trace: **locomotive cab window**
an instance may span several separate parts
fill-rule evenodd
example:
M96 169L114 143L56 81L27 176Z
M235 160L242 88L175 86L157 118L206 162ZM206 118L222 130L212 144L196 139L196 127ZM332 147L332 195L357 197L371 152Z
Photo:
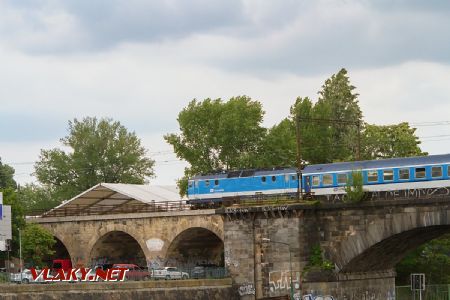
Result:
M450 165L448 166L447 167L447 176L450 177Z
M433 167L432 168L432 176L433 178L442 177L442 167L440 166L435 166Z
M291 180L295 181L296 179L297 181L297 175L292 175L291 178Z
M394 178L393 170L384 170L383 173L383 180L386 181L392 181Z
M191 188L193 187L193 181L188 181L188 187Z
M377 182L378 180L378 171L367 171L367 178L368 182Z
M409 180L410 176L409 171L409 169L400 169L399 172L399 179L402 180Z
M415 178L417 179L421 179L425 178L426 174L426 170L425 167L421 167L419 168L415 168Z
M346 184L347 182L347 174L343 173L339 174L337 174L337 183L341 185L342 184Z
M215 180L214 183L215 186L218 186L219 184L219 180Z
M320 184L320 178L317 174L316 176L312 176L312 185L315 186L319 186Z
M323 177L323 185L332 185L333 183L333 178L331 174L324 174Z
M264 176L262 176L261 179L262 182L266 182L266 177Z
M272 176L271 178L273 183L274 182L276 181L276 176Z
M210 181L209 180L205 180L205 186L208 187L209 187L210 183Z

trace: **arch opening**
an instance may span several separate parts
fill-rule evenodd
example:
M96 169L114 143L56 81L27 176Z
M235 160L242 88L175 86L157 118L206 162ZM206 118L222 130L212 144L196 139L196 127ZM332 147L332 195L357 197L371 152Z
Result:
M224 242L214 233L207 229L199 227L193 227L195 228L190 228L182 232L173 240L168 249L166 259L167 257L167 264L176 266L189 268L198 265L205 265L223 267L224 265Z
M344 273L381 271L392 269L411 251L422 245L447 233L450 233L450 225L438 225L434 226L422 227L400 233L385 239L367 249L349 261L340 271Z
M45 257L43 261L46 266L51 267L53 263L53 260L58 259L67 259L71 260L71 257L69 253L67 248L61 240L54 236L54 238L56 242L53 246L51 250L54 251L53 255Z
M450 277L448 274L448 270L450 270L450 231L448 231L444 234L423 244L408 252L395 266L396 274L396 285L409 285L411 280L410 275L414 273L421 273L425 274L426 281L427 285L450 284Z
M146 257L139 243L130 235L122 231L111 231L99 238L91 249L89 261L90 266L103 265L110 265L118 263L123 263L134 264L145 267L146 265Z

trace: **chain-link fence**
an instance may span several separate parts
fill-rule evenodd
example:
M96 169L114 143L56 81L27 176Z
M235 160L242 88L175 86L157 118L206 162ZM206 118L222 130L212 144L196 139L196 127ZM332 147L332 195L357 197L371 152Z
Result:
M450 300L450 285L443 285L428 285L422 293L422 298L420 298L419 291L413 292L410 286L396 286L396 300L436 300Z

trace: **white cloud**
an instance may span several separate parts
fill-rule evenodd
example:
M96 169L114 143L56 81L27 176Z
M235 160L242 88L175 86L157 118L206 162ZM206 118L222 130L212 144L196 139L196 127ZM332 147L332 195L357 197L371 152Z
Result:
M136 132L150 152L167 151L169 147L162 139L163 134L177 131L177 114L191 99L218 98L226 99L238 95L247 95L262 102L266 113L264 126L272 126L287 115L297 96L317 98L317 92L327 77L344 67L348 68L350 78L360 94L360 103L367 121L378 124L412 121L447 120L450 71L447 40L450 34L447 13L439 10L401 9L388 10L365 1L284 1L264 2L248 0L227 3L224 7L204 6L200 0L191 9L176 1L155 2L139 1L128 2L127 7L116 6L118 2L97 2L93 7L83 2L42 1L30 9L30 3L19 6L14 2L0 3L0 157L6 162L21 162L36 161L40 148L48 148L66 133L67 120L87 116L108 116L120 121L128 128ZM166 184L181 176L185 164L176 162L174 154L167 153L154 159L160 162L156 169L158 177L151 182ZM434 153L449 153L450 140L424 142L424 149ZM419 127L420 136L449 135L450 126ZM161 11L161 18L146 20L146 10ZM169 26L176 17L181 17L179 25ZM104 16L98 16L101 8ZM32 172L31 164L26 172Z

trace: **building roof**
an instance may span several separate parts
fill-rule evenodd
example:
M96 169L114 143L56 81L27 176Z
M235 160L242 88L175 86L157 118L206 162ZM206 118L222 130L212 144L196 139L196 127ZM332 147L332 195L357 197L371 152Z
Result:
M43 214L43 217L57 216L90 215L116 214L121 213L142 212L165 211L170 210L174 207L180 207L185 205L185 199L181 198L177 186L156 186L132 184L108 183L100 183L76 196L69 200L63 202L62 204Z

